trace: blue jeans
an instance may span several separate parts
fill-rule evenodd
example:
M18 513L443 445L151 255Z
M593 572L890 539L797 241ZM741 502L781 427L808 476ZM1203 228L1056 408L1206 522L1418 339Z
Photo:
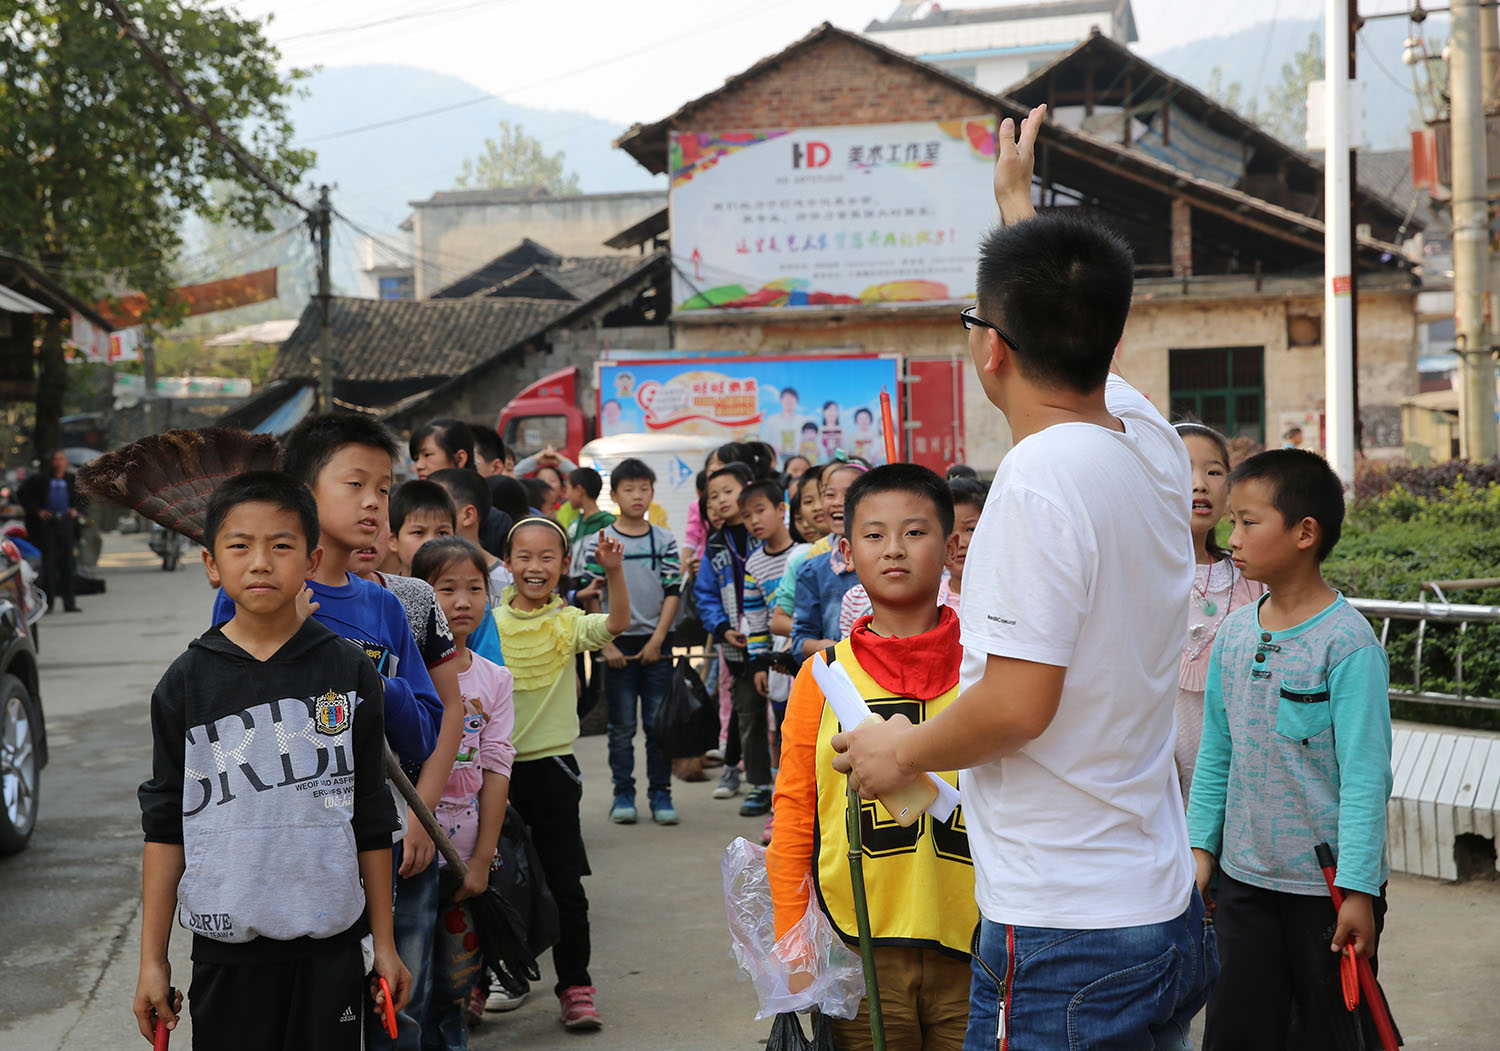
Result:
M646 751L646 769L649 791L670 791L671 766L657 745L654 725L659 707L671 686L674 664L667 653L663 659L651 665L642 665L639 660L628 661L624 669L605 668L604 693L607 702L609 759L615 795L631 794L635 791L634 768L634 740L637 728L637 701L641 721L645 727ZM621 636L614 643L627 658L638 654L649 640L649 636Z
M1164 923L1112 929L1074 930L1009 926L982 919L974 941L969 1020L964 1051L1095 1051L1190 1051L1189 1023L1206 1001L1219 972L1215 933L1207 922L1202 899L1195 890L1184 914Z
M367 1026L367 1047L377 1050L419 1051L422 1046L422 1023L432 991L432 956L439 896L438 867L435 858L426 870L408 878L395 877L393 908L394 939L398 955L413 975L407 1008L397 1013L398 1037L393 1042L375 1018L375 1012L368 1013L372 1023ZM394 870L399 868L403 854L404 841L396 844L392 852Z

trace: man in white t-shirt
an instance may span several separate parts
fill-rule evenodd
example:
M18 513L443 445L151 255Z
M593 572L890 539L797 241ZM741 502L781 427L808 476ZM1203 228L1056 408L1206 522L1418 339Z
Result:
M1203 1005L1219 967L1198 892L1173 759L1173 712L1184 622L1193 576L1190 466L1183 444L1150 402L1110 370L1132 295L1133 260L1121 238L1064 210L1035 218L1030 195L1033 145L1045 111L1041 106L1022 123L1019 143L1009 120L1001 128L995 187L1004 223L981 245L977 306L964 312L970 347L985 394L1006 415L1016 444L1001 464L968 552L961 623L964 652L960 697L941 715L913 728L903 717L835 738L835 769L850 770L865 796L883 795L925 771L959 768L980 913L966 1048L1018 1050L1103 1047L1186 1048L1189 1020Z

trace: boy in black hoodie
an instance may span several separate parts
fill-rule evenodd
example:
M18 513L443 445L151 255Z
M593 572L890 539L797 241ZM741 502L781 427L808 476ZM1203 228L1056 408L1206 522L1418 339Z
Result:
M317 508L309 489L279 472L250 472L227 480L214 492L207 514L205 563L234 603L234 617L195 640L165 673L152 696L153 773L139 790L145 836L141 968L133 1006L142 1034L151 1039L157 1019L174 1029L183 998L172 994L167 951L174 911L193 936L193 974L189 995L196 1048L358 1050L366 991L380 1003L379 977L388 981L397 1010L405 1005L411 976L397 955L391 927L391 833L399 826L393 801L384 784L383 681L363 649L311 619L303 592L321 557Z

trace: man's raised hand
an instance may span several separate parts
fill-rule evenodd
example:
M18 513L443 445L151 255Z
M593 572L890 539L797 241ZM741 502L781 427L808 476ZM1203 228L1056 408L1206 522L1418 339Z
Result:
M997 132L994 189L1003 224L1010 225L1031 218L1036 214L1030 191L1035 164L1035 143L1040 128L1046 116L1047 106L1039 105L1033 109L1021 123L1018 131L1012 118L1004 118Z

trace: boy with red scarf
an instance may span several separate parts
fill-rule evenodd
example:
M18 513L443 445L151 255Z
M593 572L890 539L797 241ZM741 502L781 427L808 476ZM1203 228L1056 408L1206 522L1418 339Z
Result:
M936 601L953 542L954 506L949 487L934 472L908 463L876 467L853 482L845 497L846 535L839 548L868 592L873 613L858 620L848 638L808 659L841 664L873 712L887 718L899 711L916 724L941 712L957 696L962 650L956 613ZM973 870L960 808L942 823L925 814L909 827L898 826L879 802L864 802L861 808L865 882L887 1038L891 1047L961 1048L967 1023L970 976L969 943L977 921ZM792 687L782 731L782 755L774 802L776 833L766 855L778 940L804 917L812 892L845 942L857 945L846 828L847 778L832 770L832 737L841 727L805 664ZM872 1046L866 1004L853 1021L833 1019L836 1044L844 1051ZM956 772L938 775L956 785Z

